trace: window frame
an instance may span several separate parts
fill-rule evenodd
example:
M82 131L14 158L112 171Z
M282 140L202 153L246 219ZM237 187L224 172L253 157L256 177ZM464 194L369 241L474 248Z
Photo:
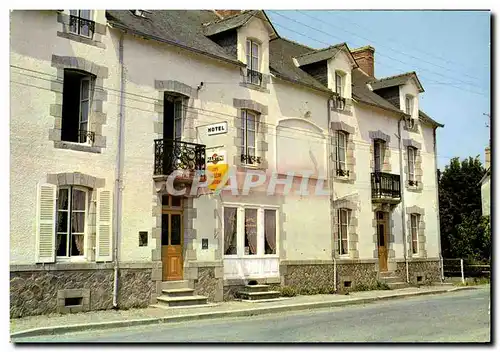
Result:
M374 172L383 172L383 168L385 156L386 143L384 140L380 139L375 139L373 143L374 149ZM377 153L378 155L379 164L377 165ZM377 166L378 166L379 169L377 171Z
M95 26L92 30L90 25L88 25L88 35L81 33L81 27L80 20L83 19L84 21L95 22L93 18L94 18L94 11L92 10L83 10L79 9L81 10L69 10L70 19L73 17L77 18L76 23L76 31L73 31L71 25L71 21L68 27L68 29L69 33L80 36L86 38L92 39L94 34L95 28ZM84 11L88 11L88 18L82 15Z
M410 214L410 229L411 235L412 251L412 255L419 255L419 240L418 242L419 236L419 228L420 214L419 214L414 213Z
M258 128L260 117L258 113L251 110L245 109L241 109L241 116L242 122L241 126L242 136L242 144L241 146L242 150L242 154L247 156L252 156L248 151L253 150L253 157L256 159L255 163L248 157L242 162L246 165L253 165L258 164L257 162L257 148ZM253 124L254 122L254 129L249 129L248 127L249 115L254 117ZM254 141L253 146L249 146L248 139L249 132L254 134Z
M88 257L88 230L89 206L90 190L84 187L71 185L57 187L56 200L55 241L56 245L54 249L55 253L56 262L61 262L86 261ZM73 212L83 212L80 210L73 211L72 206L73 190L83 191L85 195L85 210L83 211L84 215L84 229L83 233L78 233L75 235L83 235L84 239L83 245L84 247L84 254L75 256L71 255L71 250L70 245L72 242L72 237L73 233L71 229L71 221ZM59 203L60 191L64 189L68 190L68 206L67 210L68 215L67 224L67 232L65 232L67 237L66 252L67 256L61 256L57 255L58 248L57 243L57 238L60 233L58 229Z
M349 257L349 233L350 213L350 209L344 208L338 208L337 211L337 239L338 249L337 253L342 257ZM342 253L342 242L345 241L346 247L346 253ZM342 214L345 214L345 223L342 222ZM345 238L343 238L343 228L345 228Z
M344 73L340 71L335 71L335 92L341 97L345 96L344 95L344 87L345 73Z
M408 165L408 180L411 181L416 181L415 171L416 165L416 153L417 151L415 147L409 146L407 147Z
M251 38L247 38L246 41L246 53L245 53L247 65L247 73L246 82L255 85L260 86L262 82L261 69L261 43ZM257 52L254 56L254 48L255 48ZM251 74L252 71L258 74Z
M347 166L347 146L349 134L346 132L341 130L337 130L336 133L336 166L337 170L348 171ZM343 151L344 161L341 161L340 158L341 153L341 149L343 149ZM341 148L340 137L341 136L343 136L344 140ZM342 168L342 164L344 164L343 166Z
M222 206L223 219L222 224L222 235L225 231L224 216L225 208L236 208L237 219L236 246L236 254L225 254L226 248L223 249L223 258L226 259L234 258L245 259L254 259L275 258L279 258L279 234L280 230L279 223L279 206L267 205L258 205L235 203L228 203L224 202ZM257 213L256 225L257 229L257 250L256 254L245 254L245 213L247 209L255 209ZM275 228L275 241L276 243L275 254L265 254L265 210L271 210L275 211L275 219L276 223ZM238 218L242 215L242 219Z
M174 106L173 127L174 140L179 141L183 140L182 139L183 132L184 128L185 116L185 98L181 97L176 97L173 102ZM180 120L180 135L177 135L177 122L178 124Z
M411 116L413 116L413 108L414 110L413 101L414 97L411 95L406 95L405 98L405 113Z

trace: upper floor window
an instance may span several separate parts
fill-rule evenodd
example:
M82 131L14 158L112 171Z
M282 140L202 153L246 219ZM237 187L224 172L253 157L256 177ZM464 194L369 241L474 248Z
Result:
M246 49L247 71L247 82L257 85L260 85L262 81L262 75L260 71L259 63L260 59L260 45L256 42L252 40L248 39L246 43Z
M378 139L377 138L374 142L374 171L377 172L381 172L384 160L385 142L385 141Z
M87 208L88 192L83 188L71 186L69 187L63 187L59 188L57 201L56 242L56 255L59 257L84 257L84 250Z
M405 101L405 110L406 114L411 115L412 115L413 109L413 97L409 95L407 95Z
M343 82L344 78L341 72L336 71L335 74L335 91L338 95L342 97L344 93L343 90Z
M241 125L242 137L242 147L241 162L248 164L257 164L260 162L260 158L256 156L257 130L258 118L258 114L251 111L246 110L242 110L241 117L242 121Z
M70 10L70 19L69 32L86 37L92 38L95 30L95 23L92 19L92 10Z
M91 101L93 89L93 83L94 77L89 74L80 71L70 70L64 70L63 97L62 118L61 133L61 140L79 143L86 143L94 140L94 133L89 131L89 116L91 109Z
M346 158L347 160L346 150L347 152L347 144L348 134L343 131L337 131L336 136L336 141L337 171L337 176L348 176L347 165Z
M408 147L407 151L408 159L408 176L410 185L414 185L416 181L415 174L416 154L416 149L413 147Z

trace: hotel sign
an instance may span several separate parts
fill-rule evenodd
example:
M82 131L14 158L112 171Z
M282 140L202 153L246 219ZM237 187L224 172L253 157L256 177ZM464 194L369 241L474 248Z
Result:
M227 133L228 130L227 121L219 123L208 125L207 128L207 132L208 136Z

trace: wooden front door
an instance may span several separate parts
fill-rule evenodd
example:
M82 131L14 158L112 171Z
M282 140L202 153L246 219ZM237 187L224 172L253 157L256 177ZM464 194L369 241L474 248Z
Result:
M387 239L388 237L387 231L388 227L388 213L380 211L376 213L377 223L377 236L378 246L379 268L380 271L387 271L388 249Z
M181 206L182 202L178 207L171 204L176 202L171 200L174 197L164 196L169 204L162 206L162 255L162 276L163 281L183 280L183 214Z

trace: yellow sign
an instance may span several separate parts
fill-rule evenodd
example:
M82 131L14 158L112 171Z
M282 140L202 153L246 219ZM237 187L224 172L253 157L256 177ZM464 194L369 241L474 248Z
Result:
M212 182L208 186L209 190L213 190L217 189L228 170L228 167L226 153L224 150L219 152L215 152L207 156L207 171L213 176Z

